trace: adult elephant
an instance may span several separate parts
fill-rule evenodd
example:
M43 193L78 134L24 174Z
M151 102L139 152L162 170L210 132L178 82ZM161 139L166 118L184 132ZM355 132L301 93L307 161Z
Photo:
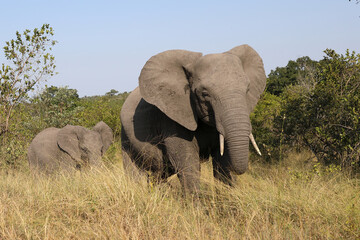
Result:
M28 149L28 160L31 169L48 174L61 171L72 172L76 169L80 170L92 166L101 166L101 157L109 147L113 140L113 132L107 124L101 121L94 126L92 130L87 129L81 126L68 125L60 129L52 127L41 131L32 141Z
M172 174L177 173L182 186L188 191L195 192L199 189L200 162L212 156L214 177L226 183L231 185L232 181L231 172L242 175L248 168L249 137L252 137L250 120L249 116L265 87L266 79L262 60L256 51L248 45L240 45L227 52L202 56L201 53L182 50L171 50L160 53L150 58L142 69L139 79L139 87L131 93L122 107L121 116L122 130L121 134L124 165L125 170L135 177L151 171L154 178L160 180L165 179Z

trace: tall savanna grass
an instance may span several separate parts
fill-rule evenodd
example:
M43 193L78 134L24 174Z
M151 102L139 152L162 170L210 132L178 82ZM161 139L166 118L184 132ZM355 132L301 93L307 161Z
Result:
M273 165L252 162L249 171L242 176L238 176L236 186L232 189L213 180L210 163L202 164L201 192L198 199L184 196L179 185L177 178L170 178L168 184L155 185L143 183L136 183L126 178L120 163L120 152L114 155L119 159L118 163L108 164L106 168L69 176L57 176L53 177L35 176L26 171L0 173L0 239L360 239L360 182L358 178L348 176L335 167L322 167L311 160L308 154L292 154L281 163Z

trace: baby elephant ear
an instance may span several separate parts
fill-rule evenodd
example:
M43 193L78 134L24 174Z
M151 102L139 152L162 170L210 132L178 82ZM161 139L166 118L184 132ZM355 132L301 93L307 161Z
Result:
M141 94L145 101L154 105L170 118L186 128L193 131L197 129L197 117L190 102L190 91L189 82L185 73L184 67L189 64L193 63L203 55L201 53L182 50L170 50L158 54L150 58L144 66L139 77L139 86Z
M261 93L264 91L266 83L266 77L263 62L261 58L257 52L253 48L246 44L238 46L227 52L239 57L242 63L245 73L250 81L250 86L248 94L249 104L250 111L252 111L260 97Z
M101 137L103 145L103 148L102 153L103 153L108 149L111 144L113 140L113 132L112 130L105 122L101 121L100 122L96 124L93 128L93 130L99 133Z
M79 145L79 141L80 137L84 134L85 129L82 128L78 126L67 125L58 132L57 139L57 143L59 148L69 154L76 162L80 163L81 161L81 153Z

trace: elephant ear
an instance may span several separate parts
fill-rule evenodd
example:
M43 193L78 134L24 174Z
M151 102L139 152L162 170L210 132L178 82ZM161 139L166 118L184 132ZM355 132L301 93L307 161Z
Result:
M70 155L76 162L81 162L81 153L79 145L80 138L84 133L85 131L86 130L78 126L67 125L59 131L57 137L57 143L59 148Z
M103 145L102 153L103 153L108 149L111 144L113 140L113 132L112 130L105 122L101 121L100 122L96 124L92 129L100 134Z
M190 100L190 91L189 82L185 73L184 67L193 63L203 55L201 53L182 50L170 50L158 54L150 58L144 66L139 77L139 84L140 92L145 101L156 106L158 108L170 118L186 128L192 131L196 130L197 126L197 115L196 115Z
M266 83L266 77L263 62L261 58L257 52L253 48L246 44L235 47L227 52L239 57L242 63L245 73L250 81L250 85L248 94L249 104L249 108L251 112L257 103L259 99L262 92L264 91Z

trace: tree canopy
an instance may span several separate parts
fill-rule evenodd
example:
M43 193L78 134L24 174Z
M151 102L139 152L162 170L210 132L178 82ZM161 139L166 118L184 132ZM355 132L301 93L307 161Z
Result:
M269 74L267 89L252 115L253 127L262 142L263 151L270 156L277 156L281 159L282 149L284 145L300 148L305 147L311 150L319 160L327 164L334 164L351 167L357 167L359 163L360 148L360 54L348 51L344 54L339 54L330 49L326 49L324 58L319 61L314 61L307 57L300 58L295 61L289 61L287 66L277 68Z
M16 31L16 38L6 42L4 49L5 58L9 61L9 64L2 63L2 66L0 70L0 104L1 108L0 113L0 136L8 131L10 122L14 108L25 98L27 97L29 92L33 90L35 86L42 81L46 81L47 79L55 74L55 57L49 53L57 42L52 39L54 33L53 28L48 24L44 24L40 29L36 28L32 31L27 29L22 34Z

